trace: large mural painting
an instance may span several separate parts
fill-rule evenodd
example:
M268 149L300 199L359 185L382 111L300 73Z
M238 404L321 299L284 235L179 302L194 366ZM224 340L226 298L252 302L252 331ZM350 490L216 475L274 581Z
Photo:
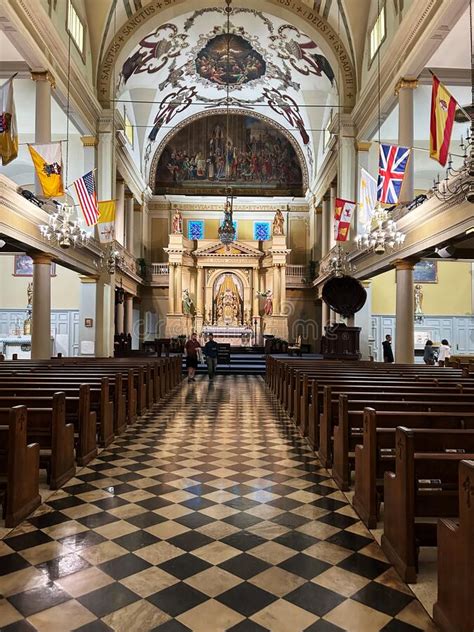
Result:
M155 179L155 194L178 193L203 194L208 193L223 194L228 185L236 195L303 195L302 172L298 157L292 144L278 129L255 117L236 114L230 115L228 122L225 114L216 114L195 120L181 129L164 148L158 161Z

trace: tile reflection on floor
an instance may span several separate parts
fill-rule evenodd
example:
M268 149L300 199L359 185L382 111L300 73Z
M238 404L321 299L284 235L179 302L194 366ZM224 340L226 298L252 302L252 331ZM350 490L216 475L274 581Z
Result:
M409 631L435 629L429 617L392 568L343 495L328 476L259 377L232 376L183 384L166 402L141 419L36 512L35 516L0 541L0 628L4 632L35 630L49 632L144 631L248 632L255 631Z

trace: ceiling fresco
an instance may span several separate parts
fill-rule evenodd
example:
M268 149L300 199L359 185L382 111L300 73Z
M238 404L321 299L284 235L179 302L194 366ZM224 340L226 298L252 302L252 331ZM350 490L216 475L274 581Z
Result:
M227 33L227 16L223 8L214 7L202 9L177 17L173 21L159 26L140 41L123 64L117 83L117 99L138 89L156 89L156 94L150 112L144 144L144 170L147 177L154 154L167 133L186 119L206 110L227 107L227 90L229 90L229 106L242 109L248 116L254 112L270 119L290 132L302 149L309 173L314 171L314 150L311 126L305 105L309 93L337 96L334 72L318 45L297 28L279 19L250 8L233 8Z

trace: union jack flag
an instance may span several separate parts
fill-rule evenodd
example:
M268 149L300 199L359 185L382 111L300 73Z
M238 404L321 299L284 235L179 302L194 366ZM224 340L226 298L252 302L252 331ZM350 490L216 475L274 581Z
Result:
M93 171L91 171L74 181L74 185L82 212L87 226L92 226L96 224L99 216L95 186Z
M410 148L395 145L381 144L380 149L379 168L377 194L377 198L379 202L389 204L397 204L410 152Z

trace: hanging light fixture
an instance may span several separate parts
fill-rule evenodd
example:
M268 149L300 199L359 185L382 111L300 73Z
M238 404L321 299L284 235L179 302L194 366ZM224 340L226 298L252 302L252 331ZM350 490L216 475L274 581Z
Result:
M63 249L67 249L72 246L84 246L87 244L89 237L88 233L81 227L77 219L76 209L72 206L67 204L60 204L56 202L57 211L49 215L48 224L41 224L39 227L43 238L54 245L58 245Z
M351 275L357 268L349 261L347 252L343 248L339 242L333 251L332 255L327 263L323 266L322 271L323 273L332 275L338 278L347 275Z
M433 184L433 193L440 200L446 202L453 201L463 197L468 202L474 204L474 92L474 86L473 15L472 0L469 1L470 33L471 84L471 105L464 108L460 108L460 113L470 125L465 140L461 137L460 148L463 152L461 168L454 169L453 162L451 154L450 154L444 180L440 180L439 173Z
M377 201L377 205L372 216L370 224L366 226L364 232L358 235L355 240L356 246L362 250L371 250L376 254L380 255L385 254L387 250L391 251L396 250L402 246L405 240L405 234L400 231L397 226L396 221L391 218L392 209L386 209ZM381 83L380 62L381 42L377 51L377 73L378 95L378 144L380 149L381 143ZM377 1L378 15L380 15L380 0Z
M224 218L222 223L218 230L219 239L224 245L228 246L236 239L236 232L233 221L233 198L232 189L229 184L230 173L229 154L229 129L230 107L230 85L229 81L230 75L230 15L232 11L231 4L232 0L225 0L226 6L224 10L227 15L227 25L226 32L227 36L226 57L227 68L226 77L226 140L224 149L225 153L225 177L227 185L226 188L226 196L224 208Z

